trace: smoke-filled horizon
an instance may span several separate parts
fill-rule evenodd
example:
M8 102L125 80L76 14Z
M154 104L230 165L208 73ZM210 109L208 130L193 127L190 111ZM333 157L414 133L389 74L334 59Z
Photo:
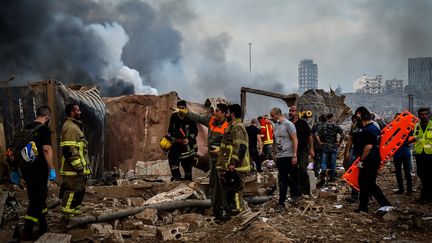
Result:
M2 32L0 39L0 80L6 80L12 72L17 76L15 83L44 79L56 79L67 84L98 84L104 96L115 96L127 94L160 94L176 90L182 98L202 102L207 97L222 97L238 103L241 86L283 93L295 92L297 85L297 70L300 59L311 58L318 64L320 88L336 88L339 84L344 91L351 91L354 80L365 73L374 75L382 74L384 79L401 78L407 83L407 58L432 55L431 9L432 1L373 0L357 1L288 1L277 0L267 1L213 1L175 0L160 1L150 0L89 0L65 1L43 0L0 1L0 28ZM252 42L252 73L249 72L248 42ZM258 97L252 99L252 106L266 108L274 103L263 105Z

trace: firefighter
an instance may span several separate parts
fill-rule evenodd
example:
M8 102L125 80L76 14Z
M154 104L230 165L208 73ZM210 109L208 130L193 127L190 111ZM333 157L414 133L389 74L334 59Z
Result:
M180 162L185 174L184 179L191 181L192 179L192 164L195 160L196 152L197 152L196 137L198 132L197 128L196 123L184 114L180 113L174 113L171 115L168 132L168 136L171 138L172 144L168 154L168 158L172 176L172 180L181 180L181 175L179 166ZM186 101L180 100L177 104L177 109L186 109Z
M243 198L243 194L242 190L244 182L245 173L250 172L250 165L248 144L249 144L247 131L241 120L241 106L237 104L233 104L228 107L227 118L229 125L227 129L226 129L219 148L214 150L219 150L216 166L220 177L225 171L234 171L240 174L240 186L234 186L229 183L223 183L224 190L217 192L212 193L220 193L226 195L228 204L228 208L224 208L228 215L232 216L236 215L244 210ZM233 184L238 184L234 180Z
M220 146L223 135L225 130L228 126L228 122L226 120L226 114L229 107L225 104L218 103L214 110L213 115L209 116L201 116L185 109L176 109L176 112L185 113L190 118L194 121L208 127L208 142L210 166L210 190L212 194L211 200L212 204L213 211L216 220L221 221L225 221L229 219L228 215L225 215L223 209L228 207L227 204L226 198L224 194L216 193L222 190L222 186L220 180L216 167L216 163L218 151L217 150Z
M63 154L61 167L59 172L63 177L60 190L60 198L62 198L62 213L64 218L67 219L73 216L81 213L80 208L85 192L85 185L87 178L91 173L90 164L88 157L88 147L83 128L83 124L80 120L81 111L79 105L75 103L66 105L65 111L67 118L63 125L60 145Z
M262 150L263 156L263 161L273 160L272 159L272 148L274 140L273 139L273 125L271 121L266 117L259 116L258 119L260 126L261 138L263 142L263 152ZM266 164L266 162L263 163Z

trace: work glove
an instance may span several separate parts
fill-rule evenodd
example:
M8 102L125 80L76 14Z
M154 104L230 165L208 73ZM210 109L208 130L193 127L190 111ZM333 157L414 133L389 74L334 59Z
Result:
M314 167L314 163L309 163L307 167L308 168L306 169L313 170Z
M175 113L186 114L188 113L188 109L183 109L175 108L171 108Z
M14 184L17 184L18 186L20 179L20 174L18 170L12 170L11 173L10 177L10 181Z
M56 178L56 172L55 168L50 168L48 178L50 181L54 181Z

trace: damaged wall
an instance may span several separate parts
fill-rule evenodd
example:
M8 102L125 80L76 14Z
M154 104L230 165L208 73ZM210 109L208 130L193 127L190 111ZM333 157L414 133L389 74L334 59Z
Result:
M59 165L61 153L59 146L61 130L64 121L66 117L64 110L66 104L72 102L78 103L80 105L82 112L81 118L84 124L84 128L89 145L89 156L93 172L92 177L97 179L102 175L104 150L103 149L104 138L103 130L105 122L105 106L101 98L97 87L93 86L66 86L59 82L54 80L46 80L32 83L26 86L8 87L1 87L0 94L4 97L0 102L0 106L2 109L1 116L4 127L5 144L0 144L1 150L8 144L10 144L16 131L22 128L26 124L34 120L36 115L36 110L39 106L46 105L50 107L52 111L50 127L52 132L51 138L55 161Z
M109 170L115 167L126 169L134 169L136 161L151 161L167 159L167 153L162 150L159 146L159 141L165 134L169 125L169 120L172 113L169 107L175 107L179 98L176 92L171 92L160 96L148 95L132 95L109 98L103 98L107 108L107 118L105 152L105 168ZM204 159L206 158L207 149L206 145L207 133L207 129L202 126L198 126L199 134L197 139L199 150L198 154ZM195 103L188 102L189 109L200 114L208 113L208 110L202 105Z

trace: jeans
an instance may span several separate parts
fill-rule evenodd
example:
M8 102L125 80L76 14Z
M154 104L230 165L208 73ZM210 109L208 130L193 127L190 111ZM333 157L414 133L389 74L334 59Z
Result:
M402 166L404 171L405 177L407 184L407 190L408 192L412 192L412 185L411 164L411 157L409 156L402 156L404 157L400 157L394 158L394 162L396 175L397 182L399 191L404 191L403 181L402 174Z
M325 173L327 169L330 169L330 178L333 179L334 179L335 176L336 162L337 151L335 150L333 151L323 151L322 156L322 161L321 165L322 173Z

